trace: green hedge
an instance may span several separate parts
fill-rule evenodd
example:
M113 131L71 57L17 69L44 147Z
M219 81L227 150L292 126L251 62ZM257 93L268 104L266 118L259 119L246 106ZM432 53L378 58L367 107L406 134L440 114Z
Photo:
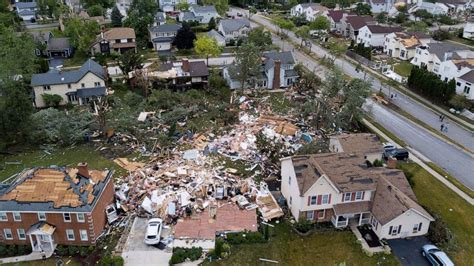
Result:
M8 257L26 255L32 252L30 245L0 245L0 257Z
M262 243L266 243L267 241L262 233L258 232L250 232L246 231L248 232L236 233L228 233L226 239L229 244L236 245L241 244Z
M202 255L202 248L195 248L197 247L189 248L180 248L178 247L173 249L173 254L169 262L170 265L172 265L184 262L188 259L192 261L198 260Z
M448 82L445 82L439 79L437 75L428 71L425 68L413 67L411 71L410 75L408 79L408 87L433 100L439 103L448 104L449 100L455 95L455 91L456 83L454 79Z

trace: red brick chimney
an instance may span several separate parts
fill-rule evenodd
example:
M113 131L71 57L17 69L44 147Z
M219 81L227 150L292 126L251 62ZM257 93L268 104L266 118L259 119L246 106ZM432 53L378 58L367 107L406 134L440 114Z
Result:
M272 89L280 89L281 84L280 77L281 65L281 61L277 60L275 62L274 69L273 84Z
M83 177L86 178L90 178L89 169L88 171L88 166L87 162L82 162L77 165L78 170L78 174Z
M184 72L188 72L190 71L190 67L189 60L187 59L182 59L182 69Z

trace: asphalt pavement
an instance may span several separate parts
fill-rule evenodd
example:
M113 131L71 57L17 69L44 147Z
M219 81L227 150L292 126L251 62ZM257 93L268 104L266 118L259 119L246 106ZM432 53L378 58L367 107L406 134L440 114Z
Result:
M408 239L398 239L388 240L388 243L394 254L399 260L403 266L429 266L430 264L426 258L422 256L421 251L423 245L430 243L426 237L420 236L422 237L416 237Z
M474 148L474 138L471 133L449 120L443 120L449 123L448 133L443 133L453 140L459 143L471 151L471 154L453 145L440 138L435 136L426 129L415 124L406 118L402 117L385 107L372 103L373 106L370 115L380 124L392 132L405 142L445 170L469 188L474 190L474 157L471 155ZM397 91L396 104L400 108L431 127L437 130L440 126L439 115L431 110L401 93ZM391 93L396 93L394 89L381 85L379 80L368 73L358 72L353 65L345 60L339 58L334 62L344 73L352 77L372 80L372 90L377 92L381 89L387 96ZM325 68L313 59L294 48L289 42L284 41L277 37L273 37L274 43L282 48L282 50L292 50L296 60L306 66L308 69L313 70L318 74L324 74ZM279 30L277 27L265 18L257 14L251 17L251 19L275 31ZM328 52L317 45L312 45L312 51L319 57L330 56ZM291 32L287 35L299 44L299 39Z

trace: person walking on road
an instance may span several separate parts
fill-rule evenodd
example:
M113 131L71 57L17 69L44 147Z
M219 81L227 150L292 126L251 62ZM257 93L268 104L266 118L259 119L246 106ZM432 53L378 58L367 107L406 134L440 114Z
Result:
M445 133L448 133L448 122L444 127Z
M444 124L441 124L440 129L441 132L445 131L444 130Z

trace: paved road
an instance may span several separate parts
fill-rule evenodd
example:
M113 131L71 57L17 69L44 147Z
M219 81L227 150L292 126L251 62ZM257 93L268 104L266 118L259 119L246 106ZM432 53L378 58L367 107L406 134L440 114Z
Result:
M407 119L399 116L378 105L374 105L377 111L371 113L376 121L396 135L405 142L451 174L468 187L474 190L474 174L473 170L474 158L467 153L437 137L434 136L425 129L417 126ZM434 113L429 109L415 102L408 97L398 92L396 102L400 107L418 119L435 128L439 127L439 115ZM318 62L297 50L289 43L274 36L274 44L278 45L284 50L293 50L295 58L297 61L305 65L310 69L316 70L317 74L322 74L325 70ZM447 135L451 138L474 151L474 138L467 131L451 122ZM364 74L356 71L354 66L343 60L337 59L335 63L339 66L341 70L351 77L364 78ZM277 31L277 27L264 18L254 14L251 18L267 27ZM374 78L372 82L374 91L379 91L380 87L388 96L389 89L380 85L380 82ZM329 56L328 52L314 45L312 51L321 57ZM298 39L290 31L289 36L299 43ZM367 74L365 78L370 78L371 74Z
M439 114L435 112L402 93L397 91L389 86L383 85L381 83L378 79L369 73L366 73L362 71L357 71L355 66L343 59L337 58L335 63L343 72L352 77L364 79L364 78L372 80L372 89L375 93L381 90L387 95L396 94L397 96L393 103L409 114L433 128L436 129L440 129ZM472 152L474 152L474 138L471 133L448 119L444 119L444 124L449 123L448 132L442 133L447 136L447 137L460 144ZM278 28L265 18L257 14L251 17L251 19L272 29L277 32ZM327 57L331 56L326 50L316 45L312 45L312 51L319 57ZM288 32L289 37L299 44L300 40L292 32Z

